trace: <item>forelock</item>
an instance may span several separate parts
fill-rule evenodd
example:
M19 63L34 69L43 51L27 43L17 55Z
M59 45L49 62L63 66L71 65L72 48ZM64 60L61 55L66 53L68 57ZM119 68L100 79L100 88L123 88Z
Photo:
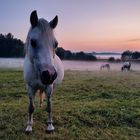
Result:
M49 40L50 42L54 41L55 36L54 38L54 33L48 21L42 18L38 20L38 23L37 28L39 28L43 37L44 33L45 35ZM29 46L29 42L30 38L29 39L29 34L32 30L32 27L31 27L28 33L25 45L25 52L28 46Z
M48 21L42 18L40 19L39 19L38 23L38 27L41 31L42 33L46 32L51 33L53 32L50 26Z

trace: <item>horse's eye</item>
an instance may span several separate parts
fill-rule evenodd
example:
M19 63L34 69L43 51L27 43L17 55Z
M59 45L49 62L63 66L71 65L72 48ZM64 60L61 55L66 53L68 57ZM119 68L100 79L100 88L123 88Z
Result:
M34 39L29 40L31 41L31 45L32 47L36 47L37 45L36 40Z

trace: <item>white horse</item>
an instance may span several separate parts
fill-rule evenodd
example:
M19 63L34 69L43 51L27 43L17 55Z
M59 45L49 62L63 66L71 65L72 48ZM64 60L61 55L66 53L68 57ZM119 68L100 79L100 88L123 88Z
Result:
M131 66L131 62L127 61L125 62L124 62L122 67L121 68L122 72L123 71L125 70L130 71Z
M33 120L34 104L34 100L35 94L38 89L41 93L45 92L46 97L47 105L46 111L48 112L48 125L47 130L49 131L53 131L54 129L52 117L51 100L52 93L54 88L62 82L64 75L64 69L61 61L57 55L56 56L55 51L56 49L58 44L56 39L54 36L53 30L57 25L58 21L58 17L56 16L53 20L49 22L44 19L38 19L37 12L33 11L30 16L30 19L31 27L28 33L25 47L25 51L24 72L24 79L26 83L29 99L29 113L27 125L26 132L31 132L32 130Z

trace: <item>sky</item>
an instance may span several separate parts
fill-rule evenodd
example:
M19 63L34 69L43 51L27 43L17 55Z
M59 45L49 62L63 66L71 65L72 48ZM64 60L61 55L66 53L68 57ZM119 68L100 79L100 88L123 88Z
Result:
M40 18L44 18L49 21L53 19L58 14L58 25L55 30L55 35L59 43L59 46L67 50L75 51L96 52L122 52L126 50L136 51L140 51L140 0L0 0L0 33L5 34L11 32L15 37L20 39L25 42L28 31L30 27L30 23L29 21L30 15L33 10L37 10L38 16Z

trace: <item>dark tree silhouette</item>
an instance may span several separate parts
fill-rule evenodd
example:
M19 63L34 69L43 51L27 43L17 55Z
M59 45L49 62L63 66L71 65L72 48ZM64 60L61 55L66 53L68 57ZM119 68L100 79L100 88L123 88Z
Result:
M127 58L128 59L140 59L140 52L137 51L133 52L128 50L123 52L121 57L123 61L124 60Z
M23 57L24 55L24 44L21 40L14 38L14 36L10 33L6 34L7 35L0 34L0 57Z
M121 56L122 61L123 60L127 59L131 59L132 55L132 51L126 50L128 51L124 51Z
M132 58L135 59L140 59L140 52L136 51L134 53L133 51Z
M65 50L61 47L62 48L58 48L56 52L56 53L61 59L70 60L87 60L94 61L98 59L91 53L85 53L81 51L81 52L74 53L69 50Z
M61 59L65 59L65 50L61 47L57 49L56 53Z
M115 58L113 57L111 57L107 60L110 62L114 62L115 60Z

